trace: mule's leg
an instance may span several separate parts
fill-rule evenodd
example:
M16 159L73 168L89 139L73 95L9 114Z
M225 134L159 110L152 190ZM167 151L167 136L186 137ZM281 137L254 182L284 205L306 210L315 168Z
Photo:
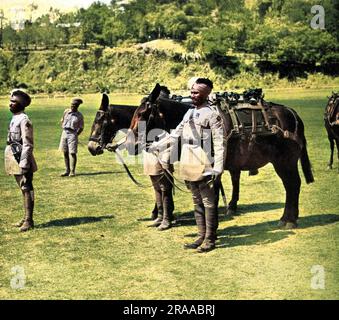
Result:
M283 226L286 228L293 228L297 227L297 221L299 214L299 198L301 181L300 176L298 171L297 162L289 165L285 163L278 163L280 164L273 163L274 167L277 173L282 180L286 193L285 207L283 215L280 220L279 226Z
M173 213L175 208L174 204L173 195L173 188L174 180L173 176L166 174L166 188L168 196L168 209L170 220L170 221L175 223L175 219L176 220Z
M328 164L327 169L332 169L333 162L334 148L334 139L329 136L328 139L329 139L331 152L330 156L330 160ZM338 144L337 142L337 146L338 148Z
M227 214L229 216L236 214L237 207L237 203L239 199L240 179L241 170L230 170L231 177L232 181L232 196L231 200L228 205Z
M338 159L337 164L337 170L339 174L339 140L336 139L335 142L336 140L337 151L337 155Z
M214 184L215 198L215 209L216 207L218 211L219 197L220 188L221 180L221 175L219 179L219 177L215 180L213 184Z

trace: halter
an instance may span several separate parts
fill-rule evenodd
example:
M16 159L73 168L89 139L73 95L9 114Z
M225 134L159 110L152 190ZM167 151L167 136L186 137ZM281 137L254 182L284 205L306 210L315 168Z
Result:
M105 131L108 125L109 125L109 121L111 118L111 112L109 111L98 110L97 113L96 120L95 118L95 123L97 123L97 120L98 114L102 114L104 119L102 123L101 129L99 137L96 137L92 135L90 136L89 141L92 141L98 143L101 148L105 148L105 147L107 143L104 143L105 135ZM112 141L116 135L117 132L114 132L113 135L110 136L110 141Z
M151 103L152 102L148 101L146 102L145 103L145 112L150 109L150 114L146 122L146 135L152 121L154 121L157 115L159 119L162 119L162 121L164 131L166 127L166 123L164 119L160 116L159 107L157 103ZM134 126L135 127L131 129L134 131L134 134L138 126ZM133 125L131 126L132 128L133 126ZM147 143L146 144L147 146Z
M331 118L336 115L335 114L336 110L339 109L338 107L339 101L339 93L333 93L331 97L329 99L326 108L324 116L324 119L327 119L328 123L331 123ZM339 113L339 110L338 111Z

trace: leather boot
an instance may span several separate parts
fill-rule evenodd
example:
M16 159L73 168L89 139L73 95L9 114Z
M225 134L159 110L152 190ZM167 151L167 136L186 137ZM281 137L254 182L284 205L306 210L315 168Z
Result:
M156 219L149 225L147 226L150 227L157 227L161 225L163 218L163 208L162 206L158 204L158 215Z
M184 244L184 248L187 249L197 249L203 242L205 238L206 229L205 214L205 209L203 204L198 204L200 205L195 205L195 209L194 213L196 222L198 229L198 238L192 243Z
M153 222L147 227L158 227L161 223L163 219L163 211L162 194L161 189L159 185L158 176L150 176L150 178L152 182L153 187L155 196L155 207L152 212L152 218Z
M151 220L153 220L157 219L158 215L158 210L156 202L155 205L152 211L151 216Z
M217 211L215 207L210 207L212 208L205 208L206 218L206 234L204 242L201 246L197 251L201 253L208 252L214 249L215 249L216 233L218 225L218 218Z
M23 224L25 220L26 213L24 213L23 218L19 221L16 223L12 225L15 227L21 227ZM25 196L23 192L23 205L25 209Z
M162 196L163 214L163 219L161 223L158 227L157 229L160 231L163 231L168 229L172 227L171 221L170 204L169 192L167 190L162 192Z
M25 212L25 217L24 222L21 227L20 230L22 232L28 231L30 229L34 228L33 214L34 204L33 195L31 194L32 190L31 192L26 192L24 193L25 205L24 204Z

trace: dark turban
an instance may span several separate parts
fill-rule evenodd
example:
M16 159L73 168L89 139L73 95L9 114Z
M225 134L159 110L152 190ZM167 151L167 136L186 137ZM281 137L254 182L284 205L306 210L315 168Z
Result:
M31 99L29 95L25 92L19 89L14 89L11 93L11 97L13 96L17 97L18 101L23 108L24 108L30 105L31 101Z
M82 99L78 98L74 98L72 101L72 105L79 105L83 103Z

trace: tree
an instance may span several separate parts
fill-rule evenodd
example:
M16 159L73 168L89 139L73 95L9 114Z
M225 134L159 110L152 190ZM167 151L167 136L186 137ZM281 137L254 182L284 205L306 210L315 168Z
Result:
M14 50L18 48L20 41L20 39L16 31L9 25L3 29L3 46L9 49Z
M108 19L110 11L107 5L100 2L95 2L87 9L81 8L78 12L77 16L77 20L81 23L80 32L80 36L82 44L86 47L88 42L95 42L98 36L102 35L105 22Z
M249 33L248 38L246 45L248 51L258 54L262 58L268 59L270 54L274 53L279 43L281 35L283 32L284 27L283 23L279 23L276 19L267 18L264 23L259 24Z
M230 48L234 47L234 43L233 34L229 31L233 28L230 25L222 24L220 25L213 25L212 27L204 29L201 33L201 37L202 41L201 43L202 53L208 55L214 55L225 56Z

